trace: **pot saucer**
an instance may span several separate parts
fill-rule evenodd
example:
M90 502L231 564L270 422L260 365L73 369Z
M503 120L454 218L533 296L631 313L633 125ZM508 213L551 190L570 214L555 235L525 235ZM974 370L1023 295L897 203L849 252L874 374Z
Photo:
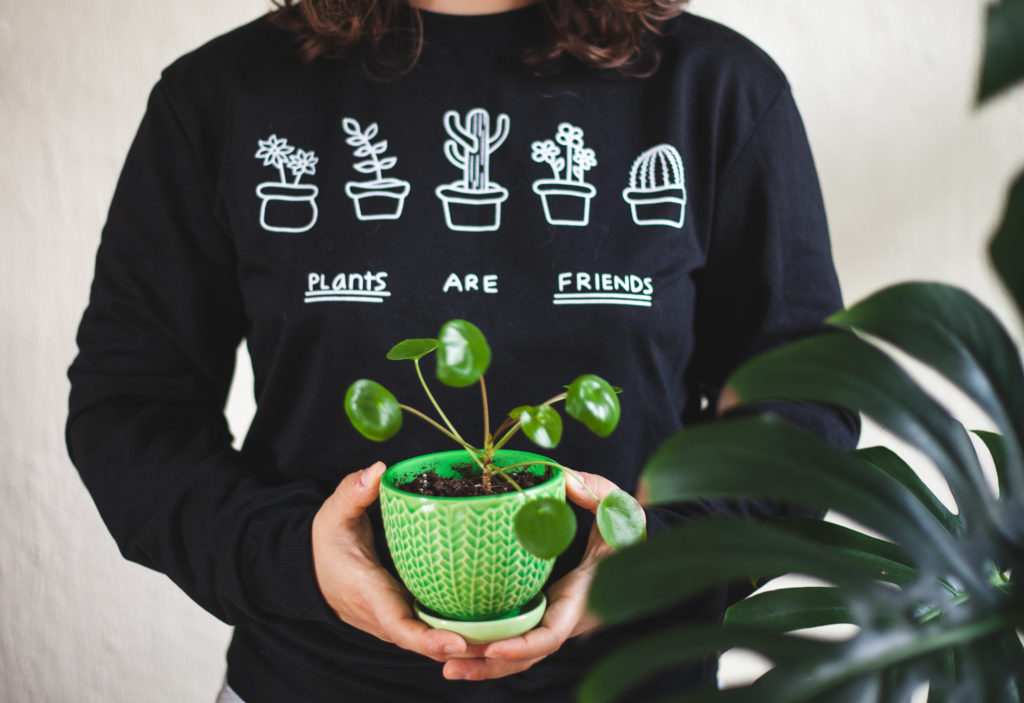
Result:
M547 604L545 595L541 592L519 609L517 613L492 620L480 621L470 621L445 618L417 602L414 605L418 617L433 628L452 631L462 636L468 644L482 644L502 639L518 636L534 628L541 620Z

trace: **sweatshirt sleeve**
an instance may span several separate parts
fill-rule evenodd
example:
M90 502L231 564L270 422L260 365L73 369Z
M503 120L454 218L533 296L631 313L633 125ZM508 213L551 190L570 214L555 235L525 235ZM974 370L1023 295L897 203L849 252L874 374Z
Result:
M330 621L335 617L320 594L312 567L311 522L327 491L311 481L283 481L266 459L234 451L223 410L234 367L235 352L248 324L237 280L237 256L223 219L215 213L215 179L202 167L161 83L155 89L123 170L103 233L89 302L78 332L79 353L69 371L71 390L66 435L70 456L124 557L165 573L201 606L227 623L274 619Z
M784 86L724 169L717 185L705 267L698 273L696 282L695 351L687 376L689 410L684 420L687 425L710 420L727 377L742 363L760 353L822 330L824 318L843 306L831 255L827 224L819 183L804 128L788 86ZM769 410L846 450L854 448L860 430L858 417L840 409L807 403L778 401L738 408L730 415ZM790 506L755 500L734 502L712 501L649 510L650 529L657 530L699 514L736 513L758 518L797 511ZM708 400L705 409L700 408L701 397Z

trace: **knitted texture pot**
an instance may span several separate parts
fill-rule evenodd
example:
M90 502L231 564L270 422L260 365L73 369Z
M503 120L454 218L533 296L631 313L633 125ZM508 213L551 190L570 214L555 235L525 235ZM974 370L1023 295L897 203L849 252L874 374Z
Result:
M553 569L554 559L544 560L531 555L518 544L513 528L516 512L527 498L517 491L492 496L470 497L439 497L419 495L400 490L396 486L432 469L442 476L460 476L454 467L472 463L466 451L456 450L412 458L391 466L382 477L380 500L386 537L396 569L408 589L421 604L447 618L470 620L488 620L512 614L539 592ZM525 491L532 498L548 496L565 500L565 480L563 472L556 470L553 478ZM551 461L538 454L501 449L495 456L496 464L505 465L534 460ZM546 466L529 467L531 472L543 475Z

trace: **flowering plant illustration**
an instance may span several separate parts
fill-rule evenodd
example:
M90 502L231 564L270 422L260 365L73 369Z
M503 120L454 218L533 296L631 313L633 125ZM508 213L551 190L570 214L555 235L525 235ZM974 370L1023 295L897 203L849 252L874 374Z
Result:
M532 157L535 162L548 163L554 173L554 179L580 183L584 181L585 173L598 164L594 150L584 147L583 137L584 133L582 129L568 123L561 123L558 127L555 140L533 141L532 146ZM565 148L565 158L561 154L561 150L555 142Z
M317 185L299 184L303 176L316 174L316 167L319 160L315 152L299 149L289 144L287 139L273 134L265 140L258 140L258 149L254 157L261 160L265 166L277 169L280 180L261 183L255 190L262 201L260 217L260 226L269 231L287 233L299 233L307 231L314 226L318 218L316 199L318 192ZM291 171L291 181L286 171Z
M577 126L564 122L558 125L554 140L539 140L532 143L532 159L538 163L547 163L553 171L553 178L535 181L532 188L541 198L548 223L581 226L588 224L590 201L596 193L596 187L585 182L585 174L598 164L594 150L584 146L584 130Z
M360 182L353 181L346 183L346 194L353 200L358 220L371 220L398 219L402 213L405 199L410 190L409 182L395 178L385 178L382 172L394 168L398 160L393 156L381 157L389 149L387 140L373 141L379 133L378 123L372 123L364 130L356 119L347 117L342 120L342 126L347 136L346 143L354 149L354 158L363 160L355 162L353 168L360 173L376 175L373 180Z
M258 140L259 148L256 154L257 159L262 158L264 166L271 166L278 169L281 182L288 182L285 172L286 168L291 171L294 178L292 183L297 184L303 175L315 175L318 159L314 152L298 149L288 144L288 140L272 135L266 140Z

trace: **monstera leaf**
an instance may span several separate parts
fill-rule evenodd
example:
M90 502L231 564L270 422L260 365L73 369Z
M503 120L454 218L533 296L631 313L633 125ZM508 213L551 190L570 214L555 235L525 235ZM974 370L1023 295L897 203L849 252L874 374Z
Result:
M769 671L750 685L733 689L680 691L673 702L905 702L926 683L929 703L1018 703L1024 699L1024 594L1017 583L1024 572L1024 372L1019 351L996 317L965 291L936 283L913 283L890 287L828 320L839 330L758 356L729 380L745 402L780 398L825 403L862 413L921 452L941 473L957 506L950 511L895 452L879 446L846 453L770 415L745 418L687 429L663 444L643 470L653 504L719 499L770 499L843 514L865 530L804 518L775 519L764 524L732 517L700 518L605 559L598 568L588 605L608 625L647 615L713 587L747 579L767 579L789 572L813 576L827 585L765 591L729 608L723 626L681 626L637 640L598 663L579 689L584 703L630 700L629 688L657 671L734 647L757 651L773 664ZM1024 0L1003 0L990 6L982 100L1024 76ZM1004 217L990 248L995 269L1020 312L1024 316L1024 176L1012 188ZM978 442L884 350L893 347L931 366L986 413L999 432L975 431ZM838 622L856 625L856 634L838 643L813 641L797 631ZM994 488L983 472L979 451L988 453L998 478Z
M654 503L706 499L767 498L840 513L884 538L816 520L793 519L766 524L732 518L708 518L657 536L602 562L592 589L590 607L608 624L642 616L714 586L745 578L770 578L788 571L825 580L830 586L779 590L758 595L731 608L717 642L759 651L776 665L750 687L723 692L700 692L677 700L773 701L899 701L926 681L931 701L1019 701L1024 689L1024 651L1015 632L1024 626L1024 599L1012 582L1024 569L1024 466L1021 448L1024 382L1019 355L995 317L965 292L936 284L908 284L887 289L833 318L832 322L878 337L931 365L983 407L1001 432L981 434L998 466L1000 490L990 489L967 431L887 355L848 331L824 335L763 355L739 370L730 381L745 401L785 398L830 403L863 413L921 451L942 473L958 506L955 514L946 508L897 455L880 447L847 454L773 416L755 417L692 428L675 436L656 453L643 472ZM608 701L654 670L680 661L658 650L667 635L661 634L634 643L601 665L583 689L584 701ZM833 623L852 623L860 628L851 640L811 649L791 631ZM701 634L677 629L675 640ZM694 658L715 650L689 647Z

